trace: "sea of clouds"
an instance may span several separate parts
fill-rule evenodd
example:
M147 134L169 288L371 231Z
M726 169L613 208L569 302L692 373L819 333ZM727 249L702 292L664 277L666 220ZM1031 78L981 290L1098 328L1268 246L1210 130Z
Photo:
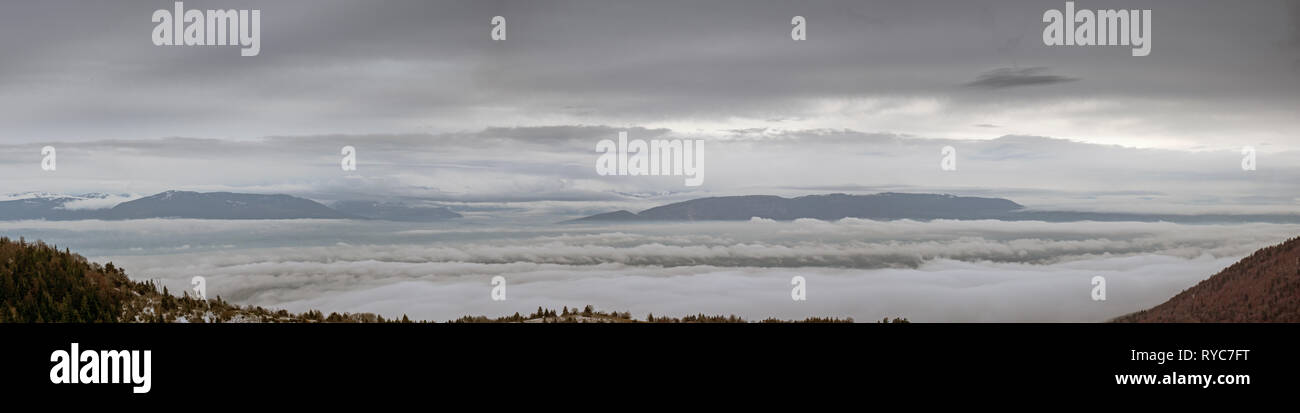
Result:
M209 295L239 303L301 311L373 312L388 316L443 320L478 314L495 316L530 312L537 307L584 306L631 312L636 315L736 314L750 319L834 316L866 321L895 316L923 322L1097 322L1155 305L1260 248L1297 235L1300 225L1256 224L1208 225L1121 222L879 221L848 219L832 222L814 220L683 223L574 225L541 224L500 226L484 221L419 224L339 220L219 221L160 219L154 221L0 222L0 234L41 239L79 251L96 262L115 262L136 279L156 279L176 292L188 289L191 276L205 276ZM500 275L507 279L507 301L491 301L491 278ZM790 300L791 276L807 278L807 301ZM1107 279L1107 301L1092 301L1092 277L1100 275Z

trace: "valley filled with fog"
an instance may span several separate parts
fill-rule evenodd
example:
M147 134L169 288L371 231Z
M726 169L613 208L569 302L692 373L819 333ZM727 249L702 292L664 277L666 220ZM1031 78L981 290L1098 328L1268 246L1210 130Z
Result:
M565 224L468 219L462 221L425 223L348 220L240 220L22 221L0 222L0 233L54 243L101 263L111 261L137 280L156 279L179 295L194 275L206 277L208 294L233 302L299 311L362 312L443 321L469 314L496 316L532 312L536 307L593 306L644 315L735 314L749 319L834 316L866 321L899 316L922 322L1097 322L1158 304L1261 247L1277 243L1297 233L1300 226L1273 224L1189 225L1166 223L912 220L876 221L850 218L832 222L813 220L720 222ZM496 275L507 278L507 301L491 301L491 279ZM1091 300L1091 278L1100 275L1107 279L1107 301ZM792 276L807 279L807 301L790 300Z

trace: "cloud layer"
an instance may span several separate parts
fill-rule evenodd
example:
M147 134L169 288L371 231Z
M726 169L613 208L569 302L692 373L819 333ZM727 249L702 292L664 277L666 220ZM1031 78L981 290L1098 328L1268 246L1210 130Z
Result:
M572 124L638 125L694 132L761 127L879 130L944 139L985 134L976 124L1007 125L1009 133L1055 136L1092 142L1178 148L1222 144L1225 137L1295 149L1298 77L1295 6L1288 1L1216 2L1152 1L1140 4L1154 13L1152 55L1134 59L1124 47L1050 47L1042 44L1043 12L1064 3L1021 0L933 1L712 1L703 6L693 1L395 1L383 2L290 0L273 2L225 1L221 7L262 9L262 54L248 59L221 48L154 46L149 40L152 11L170 4L151 1L104 4L57 1L9 3L0 17L0 99L0 140L15 142L156 138L176 135L221 139L341 133L441 133L501 126ZM508 20L509 40L492 42L490 19L498 14ZM790 20L796 14L808 19L808 41L792 42ZM975 83L1002 86L1035 84L1039 87L970 88L964 85L998 67L1004 73ZM1016 68L1046 68L1054 74L1029 74Z
M90 253L93 260L114 262L137 279L156 278L176 291L187 289L190 276L205 275L209 292L235 302L301 310L366 311L443 320L469 314L501 315L548 306L591 304L643 314L734 313L748 317L834 315L866 320L902 315L918 321L1099 321L1158 303L1260 247L1276 243L1300 231L1300 226L1255 224L1221 226L1154 223L1061 223L984 221L886 222L848 219L835 222L814 221L594 226L513 226L380 224L345 221L287 221L249 222L173 220L118 222L4 222L3 232L44 239ZM801 275L809 280L809 301L798 303L789 301L790 276ZM510 300L504 303L490 301L490 278L506 276ZM1091 277L1108 277L1108 301L1090 301Z
M1026 86L1037 86L1076 81L1080 79L1063 76L1047 74L1047 68L1040 67L1015 69L1011 68L1000 68L982 74L974 81L967 84L969 86L997 89Z

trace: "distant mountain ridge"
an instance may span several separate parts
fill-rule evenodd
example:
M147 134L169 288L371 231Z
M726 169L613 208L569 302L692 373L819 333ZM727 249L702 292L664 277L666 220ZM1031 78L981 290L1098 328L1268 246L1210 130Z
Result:
M760 218L777 220L814 219L833 221L845 218L858 218L878 220L894 220L901 219L924 220L943 219L966 220L986 219L1016 221L1072 222L1077 221L1123 221L1197 223L1272 222L1285 223L1300 223L1300 215L1272 214L1239 215L1217 214L1191 215L1121 213L1031 210L1013 201L1001 198L971 197L943 194L887 193L856 195L838 193L823 195L812 195L790 198L768 195L729 196L701 198L659 206L636 213L624 210L603 213L567 221L566 223L674 221L734 221Z
M248 219L368 219L414 221L423 221L456 218L461 216L443 207L409 207L402 204L359 201L343 201L344 210L333 208L309 199L280 194L270 195L222 192L165 191L157 194L120 203L110 208L94 209L68 209L67 203L93 198L106 199L110 195L90 194L77 196L39 193L15 194L0 202L0 220L119 220L161 218L209 219L243 220Z
M788 220L807 218L825 220L856 218L879 220L988 219L992 220L1064 222L1089 221L1120 221L1193 223L1236 223L1247 222L1300 223L1300 214L1213 214L1185 215L1033 210L1003 198L969 197L943 194L887 193L856 195L837 193L789 198L769 195L730 196L701 198L654 207L637 213L621 210L570 220L565 223L684 221L733 221L757 218ZM361 200L338 201L328 206L312 200L288 195L272 195L219 192L166 191L158 194L119 203L109 209L105 207L129 196L97 193L70 195L33 192L0 196L0 221L25 220L116 220L158 218L223 219L360 219L420 222L462 218L461 214L441 206L412 205L400 202Z
M101 201L101 204L107 205L112 203L112 198L126 198L130 195L113 195L101 193L91 193L76 195L39 192L27 192L15 194L0 195L0 220L63 220L96 219L88 217L97 217L104 208L96 208L92 205L72 205L78 203Z
M747 220L755 217L778 220L808 219L835 220L846 218L887 219L975 219L999 216L1025 208L1013 201L997 198L963 197L951 195L928 194L882 193L870 195L854 195L842 194L812 195L790 198L766 195L735 196L702 198L655 207L641 212L617 211L578 219L571 222L616 221L724 221Z
M311 200L285 195L269 195L222 192L203 193L186 191L167 191L155 195L121 203L103 213L104 219L184 218L201 219L344 219L353 217Z

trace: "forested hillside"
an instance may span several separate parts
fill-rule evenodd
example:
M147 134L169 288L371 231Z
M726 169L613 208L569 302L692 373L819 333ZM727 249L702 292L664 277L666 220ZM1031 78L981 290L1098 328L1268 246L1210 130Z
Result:
M1280 244L1261 249L1225 269L1153 308L1117 318L1116 322L1300 322L1300 238L1294 238Z
M138 285L128 280L124 273L110 263L105 266L90 263L81 256L40 243L29 243L23 240L14 241L0 237L0 322L114 322L120 319L124 302Z

